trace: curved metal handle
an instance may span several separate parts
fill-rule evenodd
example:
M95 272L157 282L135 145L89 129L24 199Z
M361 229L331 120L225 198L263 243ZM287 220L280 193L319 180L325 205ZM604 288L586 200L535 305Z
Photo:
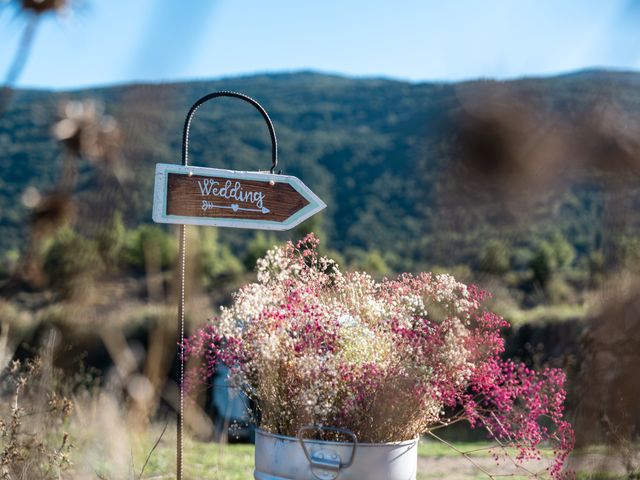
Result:
M194 115L198 108L206 102L212 99L220 97L230 97L239 99L245 101L253 106L260 112L268 127L272 145L272 165L270 171L273 174L277 164L277 141L272 121L266 111L257 101L250 97L240 93L229 91L219 91L207 95L201 98L193 104L186 117L183 129L182 150L182 166L188 166L188 155L189 135L191 123Z
M298 431L297 437L302 447L304 453L312 468L314 467L326 470L337 472L342 469L350 467L353 463L357 448L358 442L356 434L350 430L333 427L308 425L301 427ZM353 448L348 462L343 463L342 464L339 457L337 462L336 460L314 458L307 449L305 442L304 433L310 431L314 432L321 431L326 431L340 433L350 438L353 444ZM316 478L320 478L316 474L312 472Z

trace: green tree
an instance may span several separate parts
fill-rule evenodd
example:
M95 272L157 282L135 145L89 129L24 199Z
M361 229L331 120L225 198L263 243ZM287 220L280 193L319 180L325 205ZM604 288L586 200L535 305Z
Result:
M11 249L0 254L0 278L6 277L10 275L13 271L20 257L20 252L16 249Z
M604 255L601 250L597 250L590 253L588 261L588 266L589 276L591 287L599 287L603 284L605 277L605 259Z
M549 287L549 283L554 274L561 270L565 270L573 264L576 256L576 252L574 248L565 238L561 233L557 232L551 236L550 240L542 240L537 244L535 252L530 264L533 274L534 280L545 290Z
M386 251L384 255L377 249L373 249L368 251L359 247L348 247L344 252L344 256L341 261L341 269L348 269L363 270L375 275L383 276L392 274L394 271L390 264L395 261L398 262L398 257Z
M86 238L78 234L70 228L66 227L57 232L44 257L43 269L48 279L49 285L68 297L84 292L92 286L95 276L103 271L104 265L98 250L97 242Z
M632 271L640 271L640 237L625 236L618 242L618 246L620 261L620 266L624 269Z
M155 265L162 269L167 269L173 264L177 256L177 242L159 226L155 225L143 225L129 232L125 247L123 250L123 259L124 263L138 270L143 270L149 265Z
M243 262L245 267L249 271L253 271L255 268L257 260L263 257L269 249L276 245L277 241L275 237L271 234L267 235L262 231L258 231L250 242L247 248L247 252Z
M240 275L245 271L243 263L232 253L228 245L221 244L218 237L218 230L215 228L201 228L199 231L199 249L197 259L203 275L203 284L209 287L218 278L229 275L234 276Z
M497 239L493 239L486 242L479 256L479 262L480 270L492 274L501 275L510 270L510 263L509 252L505 243Z
M555 252L551 244L545 240L541 240L538 244L530 264L534 279L544 290L557 266L557 262Z
M323 226L323 215L317 214L306 220L295 228L293 238L294 242L305 237L307 234L312 233L320 240L320 248L322 249L327 246L325 244L327 237L326 231Z
M374 275L380 276L384 276L389 274L391 270L385 260L381 254L378 250L374 249L366 253L359 266L359 267L368 272Z
M576 252L574 248L561 233L557 232L551 237L550 243L549 242L554 254L556 267L559 269L564 269L570 266L576 258Z
M127 232L122 219L122 215L120 211L116 210L107 225L99 233L96 238L99 252L105 264L109 268L113 268L117 265L123 245L124 247Z

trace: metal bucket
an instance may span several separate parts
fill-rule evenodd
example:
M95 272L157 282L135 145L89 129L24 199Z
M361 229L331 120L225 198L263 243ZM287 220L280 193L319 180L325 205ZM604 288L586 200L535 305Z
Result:
M356 436L350 431L328 427L316 427L310 426L301 428L297 438L271 434L257 428L255 440L255 465L254 476L256 480L415 480L417 468L417 453L418 439L400 442L375 444L358 442ZM340 442L313 440L305 438L305 433L320 430L339 432L352 441Z

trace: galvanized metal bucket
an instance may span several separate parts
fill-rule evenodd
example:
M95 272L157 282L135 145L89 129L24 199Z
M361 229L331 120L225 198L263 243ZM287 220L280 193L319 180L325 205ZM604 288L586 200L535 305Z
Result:
M415 480L417 468L417 453L418 439L400 442L375 444L358 442L355 433L346 430L329 427L308 426L300 428L297 438L272 434L257 429L255 440L255 465L254 476L256 480ZM350 441L340 442L313 440L305 437L307 433L320 430L338 432L344 435Z

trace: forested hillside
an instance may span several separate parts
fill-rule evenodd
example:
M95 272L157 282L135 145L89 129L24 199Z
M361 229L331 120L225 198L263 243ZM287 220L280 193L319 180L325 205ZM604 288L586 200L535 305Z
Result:
M91 230L107 223L117 209L129 228L151 221L152 181L156 162L179 163L182 122L190 105L201 96L215 90L236 90L254 97L265 106L276 126L282 172L301 177L329 206L314 227L325 232L326 245L351 261L375 250L391 270L410 270L463 264L481 268L488 257L507 247L510 266L529 265L543 239L567 240L586 269L593 261L594 251L606 257L608 243L635 239L638 202L640 79L639 74L592 71L556 77L503 82L485 81L462 83L411 83L380 79L354 79L311 73L266 75L179 84L129 85L70 92L18 91L0 121L0 256L19 250L25 241L28 213L20 198L30 185L45 193L61 175L63 150L51 134L61 100L98 99L122 128L124 143L116 176L88 162L80 169L76 192L80 229ZM192 164L245 170L266 169L270 166L269 136L261 118L248 104L221 98L199 109L193 124L190 148ZM241 254L253 232L220 231L221 238Z

